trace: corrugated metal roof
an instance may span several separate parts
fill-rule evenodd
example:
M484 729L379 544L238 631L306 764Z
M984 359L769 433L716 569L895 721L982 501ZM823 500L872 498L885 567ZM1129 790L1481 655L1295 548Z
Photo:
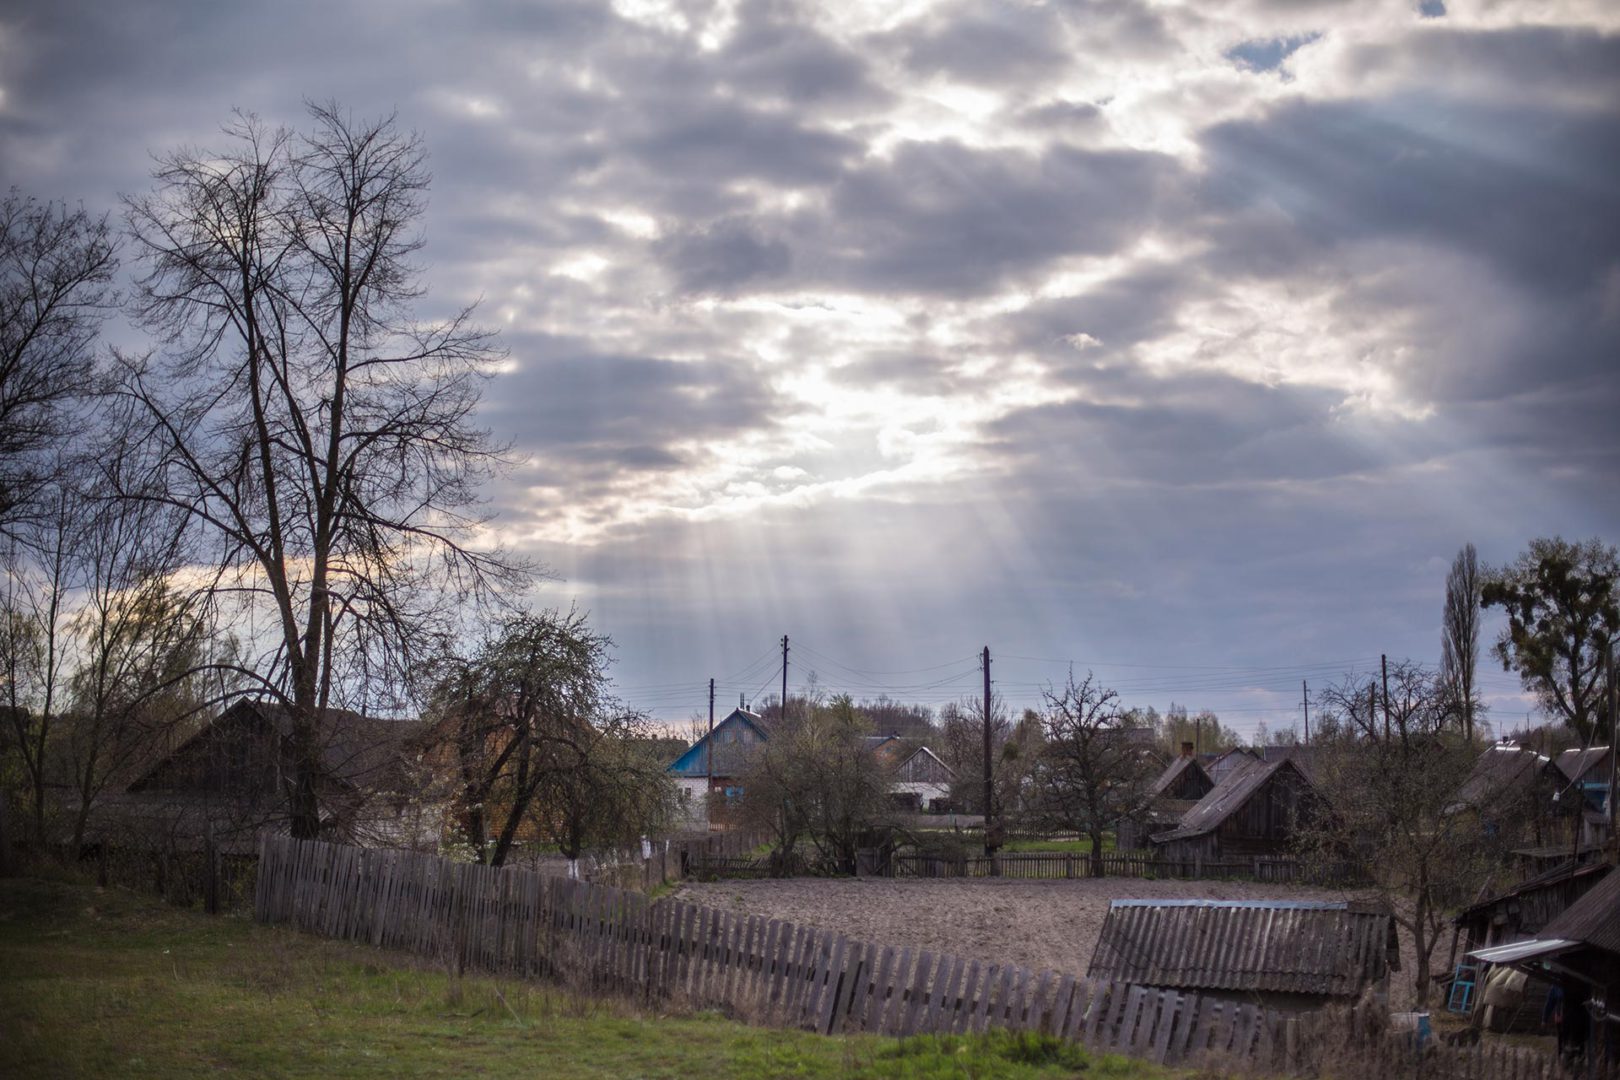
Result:
M1299 901L1185 901L1138 900L1113 902L1086 975L1147 985L1201 990L1268 991L1352 997L1399 966L1394 922L1389 912L1343 903Z
M1507 945L1497 946L1476 950L1466 955L1491 964L1506 964L1542 956L1547 956L1577 948L1579 943L1558 939L1533 939Z

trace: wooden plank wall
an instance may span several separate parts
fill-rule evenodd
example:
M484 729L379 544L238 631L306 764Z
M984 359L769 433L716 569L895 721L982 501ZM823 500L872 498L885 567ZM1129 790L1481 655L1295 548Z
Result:
M670 900L649 901L641 894L533 872L451 862L431 855L267 837L261 847L255 918L326 936L429 956L455 969L521 977L548 977L595 990L719 1007L748 1021L834 1033L866 1031L894 1035L983 1031L990 1027L1042 1031L1105 1051L1176 1063L1208 1056L1248 1059L1269 1055L1282 1018L1267 1010L1188 994L1081 979L1071 975L864 942L809 927Z

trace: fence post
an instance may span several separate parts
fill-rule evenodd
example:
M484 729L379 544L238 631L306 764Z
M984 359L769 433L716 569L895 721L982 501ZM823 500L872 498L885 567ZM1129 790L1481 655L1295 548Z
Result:
M0 878L9 876L14 872L14 868L7 813L7 804L8 800L4 792L0 792Z
M212 821L208 821L205 828L204 847L204 903L205 913L216 916L219 912L218 861L214 838Z

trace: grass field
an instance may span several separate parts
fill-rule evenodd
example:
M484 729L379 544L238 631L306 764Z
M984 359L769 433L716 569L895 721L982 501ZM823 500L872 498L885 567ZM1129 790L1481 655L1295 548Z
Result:
M1085 837L1074 840L1039 839L1018 839L1009 841L1003 846L1002 851L1011 853L1089 854L1091 850L1091 840ZM1114 833L1104 833L1102 850L1106 853L1115 851Z
M1092 1056L1049 1039L1010 1037L887 1040L874 1037L833 1037L749 1027L712 1014L665 1015L533 984L454 976L390 953L311 938L232 917L210 918L116 890L33 880L0 880L0 1077L193 1077L201 1073L263 1077L798 1077L1114 1078L1140 1080L1176 1075L1143 1063Z

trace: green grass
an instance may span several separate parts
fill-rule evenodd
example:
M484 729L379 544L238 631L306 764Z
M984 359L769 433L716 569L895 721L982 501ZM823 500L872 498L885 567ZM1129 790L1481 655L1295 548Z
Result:
M669 1015L530 983L454 976L399 955L256 925L240 917L210 918L116 890L33 880L0 880L0 1077L194 1077L202 1073L259 1077L706 1077L1049 1078L1079 1076L1143 1080L1174 1075L1145 1063L1088 1055L1076 1047L1033 1036L922 1037L901 1041L862 1036L833 1038L745 1026L714 1014Z
M1020 839L1007 842L1001 850L1007 853L1084 854L1089 854L1091 850L1090 838L1083 837L1077 840L1033 839ZM1107 853L1115 850L1114 833L1104 832L1102 850Z

